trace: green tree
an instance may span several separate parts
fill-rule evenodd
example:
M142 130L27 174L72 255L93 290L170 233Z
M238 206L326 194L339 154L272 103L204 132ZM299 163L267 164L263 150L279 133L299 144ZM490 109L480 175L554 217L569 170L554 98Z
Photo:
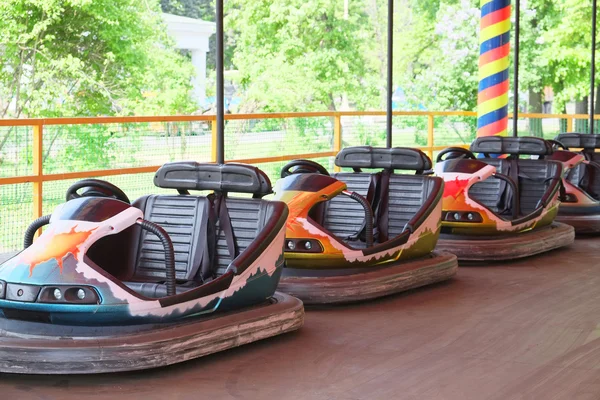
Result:
M590 51L591 41L591 2L578 0L561 0L556 2L554 12L548 24L548 28L543 37L545 41L550 43L543 56L548 60L548 68L551 79L551 85L555 94L555 108L560 111L564 111L566 103L572 100L576 101L576 113L588 113L589 80L591 63ZM576 120L575 130L587 132L587 120ZM598 109L598 101L594 107Z
M215 21L216 13L214 0L161 0L160 3L163 12L181 16L209 21ZM238 33L231 29L227 24L224 28L224 39L225 43L224 54L224 64L226 69L233 68L233 56L236 45L236 40ZM209 37L209 51L207 55L207 70L212 71L216 70L216 35Z
M464 0L457 4L441 4L437 14L435 25L429 29L429 35L425 35L420 39L420 43L413 46L414 62L411 68L413 73L405 75L405 85L408 90L410 100L417 105L424 105L428 108L443 110L475 110L477 105L478 75L478 61L479 47L478 30L480 10L468 0ZM425 21L424 28L428 28Z
M334 110L338 108L344 95L358 108L363 108L375 103L378 95L375 80L376 75L365 55L365 49L373 42L364 2L349 2L346 14L343 2L332 2L324 0L272 0L231 0L229 4L227 25L239 32L234 61L242 76L241 82L245 90L245 101L253 108L267 111L320 110Z
M79 116L142 113L177 113L188 112L194 109L190 94L190 81L193 71L191 65L173 49L160 18L158 0L138 1L134 0L6 0L0 3L0 52L2 63L0 70L0 117Z
M548 60L545 55L554 44L545 39L544 35L554 22L556 11L556 2L552 0L531 0L522 5L521 20L519 66L519 82L520 92L525 94L520 96L520 106L527 104L527 111L531 113L542 113L543 100L543 88L552 84L552 78ZM542 119L532 117L529 121L529 135L543 137Z

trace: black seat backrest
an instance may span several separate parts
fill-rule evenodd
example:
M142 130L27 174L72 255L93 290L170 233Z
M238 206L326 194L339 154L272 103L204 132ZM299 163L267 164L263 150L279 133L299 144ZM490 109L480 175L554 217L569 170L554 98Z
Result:
M428 196L428 186L431 179L437 182L437 178L432 178L419 175L404 175L394 174L392 170L413 170L419 172L431 169L431 161L421 150L409 148L379 148L368 146L356 146L345 148L339 152L335 159L336 166L355 169L353 173L339 173L332 176L346 183L349 191L358 193L366 198L372 206L374 217L374 225L377 229L381 220L380 213L385 214L386 221L391 223L391 228L386 225L385 231L380 238L386 238L390 229L396 236L398 221L403 221L400 233L408 221L412 219ZM365 213L363 207L357 202L345 196L336 196L325 204L324 209L323 226L339 238L346 239L355 238L363 230L365 219ZM360 171L364 168L369 169L384 169L385 172L369 173ZM386 200L385 210L381 209L380 201L385 196ZM386 188L381 184L382 176L386 174ZM396 192L392 194L387 194L391 184ZM404 189L400 187L405 176L407 185ZM399 202L403 205L398 206Z
M359 234L362 229L365 219L365 212L362 206L354 200L346 196L337 196L324 203L323 208L323 216L321 220L317 222L322 224L327 230L339 238L343 239L347 239ZM355 172L353 173L342 173L332 174L332 177L346 183L348 191L357 193L365 197L370 204L375 214L376 206L376 197L377 185L380 177L379 173L374 174L362 172Z
M181 190L212 190L220 192L253 193L257 198L272 193L271 182L266 174L261 170L251 165L230 163L226 164L198 163L192 161L167 163L159 168L154 177L154 182L157 187Z
M513 161L517 163L518 169L518 180L521 211L521 215L526 215L534 211L538 207L539 202L546 193L550 186L554 184L553 179L561 179L562 171L562 167L560 163L556 161L544 160L537 160L519 159Z
M565 179L571 183L576 186L581 186L581 183L584 178L586 174L587 164L583 163L581 163L570 169L565 178Z
M132 204L143 211L145 219L157 224L167 232L173 243L175 255L176 279L183 281L189 281L194 279L203 256L207 236L206 231L210 202L206 197L192 196L162 195L148 195L137 200ZM163 246L157 236L144 230L139 233L137 241L134 245L136 249L133 253L135 258L132 262L133 270L130 277L124 280L145 281L164 281L166 277L164 253Z
M227 198L225 200L231 223L231 225L238 254L243 252L258 235L268 221L277 211L275 202L259 199ZM217 232L219 232L217 239L216 253L214 262L217 276L222 275L225 271L233 259L228 250L225 231L219 227L221 220L217 224Z
M208 213L211 206L209 199L205 197L182 195L177 196L165 195L150 195L137 200L133 205L143 210L145 218L163 227L173 241L176 261L176 276L179 281L201 281L209 276L201 276L200 264L207 248ZM273 215L280 212L279 203L260 199L226 198L225 201L230 220L238 255L242 253L258 235ZM132 281L159 282L166 280L163 246L156 235L141 231L136 249L137 256L133 262L134 270L126 280ZM220 228L221 220L215 225L218 233L214 257L212 261L212 272L217 276L223 275L233 258L229 251L224 230Z
M469 188L468 192L468 196L486 207L496 213L502 213L508 211L510 206L510 188L508 188L505 181L490 176L489 178L476 183ZM505 159L495 158L478 159L497 168L495 172L510 176L510 161Z
M593 198L596 200L600 200L600 164L593 162L583 163L576 166L569 171L566 178L569 182L583 190Z
M594 151L600 148L600 135L596 134L568 133L558 134L556 139L569 148L581 148L586 160L600 163L600 152ZM582 188L590 194L594 193L600 195L600 177L597 178L599 172L595 166L580 167L578 171L571 171L567 179L577 185L583 180L586 180L586 184ZM583 177L589 173L589 177Z
M215 196L210 197L187 195L150 195L137 200L133 205L144 211L144 218L159 225L166 230L174 244L177 279L181 281L202 281L210 274L222 275L233 259L247 248L258 235L280 204L259 199L235 198L226 197L225 192L251 193L256 197L260 197L271 192L271 184L266 174L256 167L242 164L202 164L194 162L177 162L163 165L157 172L154 179L156 185L163 188L170 188L182 191L193 190L215 190L224 201L231 225L236 254L231 254L227 245L226 232L220 225L224 224L215 209L217 201ZM164 281L166 277L163 246L155 235L142 231L136 244L135 258L132 262L133 268L127 280L154 282ZM202 270L201 262L209 266L210 271ZM215 239L211 223L218 233ZM216 240L216 249L210 241Z
M374 169L399 170L406 170L423 171L431 169L432 165L431 161L427 155L418 149L400 147L386 148L380 148L368 146L356 146L344 148L340 151L336 157L335 162L338 167L347 167L355 169L367 168Z
M509 177L517 184L520 203L519 215L527 215L534 211L550 186L554 184L552 178L560 179L562 168L560 163L556 161L546 160L516 159L485 158L479 160L496 167L496 171ZM512 189L502 180L491 177L483 181L479 182L470 187L468 194L472 198L493 211L500 214L512 214Z
M593 152L595 149L600 148L600 135L594 134L572 133L562 133L555 138L564 145L569 148L581 148L585 150Z
M537 137L516 137L494 136L478 137L474 142L472 142L470 149L473 153L481 153L486 155L493 154L528 155L546 156L553 153L552 145L544 139Z
M408 175L389 173L387 171L382 174L382 181L381 186L382 190L378 218L378 224L380 232L380 242L384 242L401 234L407 229L415 230L423 221L423 216L429 212L441 198L441 193L443 189L443 179L438 177L418 175Z

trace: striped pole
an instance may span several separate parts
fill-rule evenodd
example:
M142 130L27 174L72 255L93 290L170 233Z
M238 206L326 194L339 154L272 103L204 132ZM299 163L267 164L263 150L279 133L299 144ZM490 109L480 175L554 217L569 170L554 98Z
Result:
M510 0L481 0L480 45L478 102L478 123L477 136L506 135L508 123L509 60L510 47L511 9Z

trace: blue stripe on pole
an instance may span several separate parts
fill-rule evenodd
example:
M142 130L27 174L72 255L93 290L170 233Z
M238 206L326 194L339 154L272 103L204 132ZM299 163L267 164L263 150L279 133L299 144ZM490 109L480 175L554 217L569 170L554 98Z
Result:
M490 2L485 4L481 9L481 17L487 16L486 15L504 8L510 5L511 4L511 0L494 0Z
M478 129L479 129L492 123L494 123L504 118L508 115L508 111L506 106L502 106L504 107L486 114L478 118L477 122L478 124Z
M510 42L510 32L506 32L499 36L496 36L484 42L480 46L480 55L497 48L501 47L506 44Z
M478 91L480 92L486 89L501 83L509 79L509 73L508 68L498 73L492 75L483 79L479 83L479 87Z

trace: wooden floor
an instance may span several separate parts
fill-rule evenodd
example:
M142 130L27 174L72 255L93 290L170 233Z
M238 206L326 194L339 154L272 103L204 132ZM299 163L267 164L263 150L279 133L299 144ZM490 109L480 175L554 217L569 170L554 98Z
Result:
M579 239L571 248L513 263L486 267L464 267L452 281L400 295L358 305L309 310L304 328L299 332L164 369L115 375L64 377L46 377L0 376L0 398L5 399L222 399L495 399L600 399L600 239Z

